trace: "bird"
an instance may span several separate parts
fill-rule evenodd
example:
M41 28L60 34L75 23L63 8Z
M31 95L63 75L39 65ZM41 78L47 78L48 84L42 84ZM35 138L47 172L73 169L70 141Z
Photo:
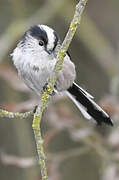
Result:
M61 46L61 41L59 36L57 32L49 26L41 24L39 24L31 27L27 30L21 38L16 47L11 54L13 63L18 71L19 76L20 76L28 87L33 91L41 98L48 81L51 76L56 64L58 51ZM76 73L75 66L68 52L67 52L64 58L62 69L58 73L57 79L55 83L54 90L52 90L56 93L65 91L67 95L76 105L86 119L94 119L99 126L103 123L113 126L113 122L110 116L94 101L94 97L81 87L75 82L76 77Z

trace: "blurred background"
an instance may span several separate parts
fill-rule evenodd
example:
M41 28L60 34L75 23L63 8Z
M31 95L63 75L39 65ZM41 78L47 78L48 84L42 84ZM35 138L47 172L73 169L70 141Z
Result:
M69 51L76 65L77 77L77 83L95 96L95 100L111 115L114 122L114 127L110 127L106 125L98 126L92 121L85 120L72 102L63 95L55 97L44 112L41 126L44 140L44 146L47 158L47 166L49 179L56 180L118 180L119 178L119 60L119 0L89 0L82 18L81 23L70 46ZM55 29L59 34L62 40L64 39L74 12L76 4L79 0L62 0L58 1L50 0L0 0L0 108L12 111L26 112L33 109L35 105L39 102L38 98L27 88L18 76L16 70L13 65L10 55L24 32L31 26L35 24L46 24ZM34 137L32 129L32 119L21 120L17 119L12 120L3 118L0 118L0 179L5 180L40 180L40 168L37 163L37 156Z

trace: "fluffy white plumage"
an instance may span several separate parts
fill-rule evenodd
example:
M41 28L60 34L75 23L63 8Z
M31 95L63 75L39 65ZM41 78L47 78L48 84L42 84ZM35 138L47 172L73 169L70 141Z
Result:
M56 63L56 55L55 53L49 54L47 52L43 46L39 46L38 39L31 36L29 32L27 32L26 39L23 45L23 40L21 40L15 49L12 54L14 64L18 70L19 75L20 75L29 88L36 92L40 97L42 94L43 89L48 80L51 75ZM68 55L66 55L64 59L64 62L62 70L60 71L56 82L57 90L60 91L68 89L72 84L75 79L76 74L74 65L71 61ZM38 27L47 32L47 36L48 40L47 45L47 50L52 49L54 48L55 36L52 29L47 26L43 25L38 25ZM68 71L65 70L67 69Z

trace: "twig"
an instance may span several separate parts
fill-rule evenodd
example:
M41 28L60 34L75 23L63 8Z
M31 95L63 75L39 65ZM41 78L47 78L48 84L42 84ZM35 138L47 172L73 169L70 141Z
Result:
M32 126L34 132L37 148L38 155L39 159L39 162L41 169L42 180L48 180L47 172L45 162L45 156L43 148L43 142L41 134L40 125L41 120L42 116L42 114L44 110L47 106L49 101L50 101L50 94L52 93L56 79L57 79L58 72L62 69L62 66L64 59L65 56L69 46L75 33L78 26L80 24L81 16L87 2L87 0L80 0L76 7L75 13L70 25L70 27L62 45L59 51L58 52L57 58L57 62L51 77L47 86L47 90L45 90L42 96L42 99L40 104L37 109L36 114L35 112Z
M5 110L0 109L0 118L4 118L15 119L13 118L21 119L25 119L29 118L33 116L33 111L31 111L23 113L15 112L17 113L13 112L9 112Z

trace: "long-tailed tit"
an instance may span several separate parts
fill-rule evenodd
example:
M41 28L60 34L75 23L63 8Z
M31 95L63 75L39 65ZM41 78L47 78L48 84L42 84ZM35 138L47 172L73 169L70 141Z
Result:
M51 75L56 63L56 58L58 50L60 47L60 40L58 35L56 31L55 31L51 28L45 25L36 25L32 27L27 31L25 33L15 49L14 50L12 54L13 62L17 69L19 74L22 78L28 87L41 97L44 89L47 83L49 78ZM65 57L64 56L64 61L62 69L58 74L57 80L55 86L55 90L58 92L63 91L67 91L67 94L77 106L80 110L84 116L85 118L89 119L93 118L98 122L96 123L100 124L103 122L110 125L114 125L111 119L107 113L99 106L93 101L93 97L83 89L74 82L74 81L76 77L75 65L74 64L71 60L71 58L68 53L67 53Z

